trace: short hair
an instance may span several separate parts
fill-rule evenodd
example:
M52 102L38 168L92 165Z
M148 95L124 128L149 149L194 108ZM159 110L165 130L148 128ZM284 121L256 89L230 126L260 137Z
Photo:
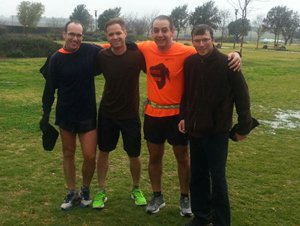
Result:
M80 24L82 27L84 31L84 26L83 25L80 21L76 20L71 20L69 21L65 24L64 31L67 32L68 26L72 23L76 24Z
M197 25L194 27L193 28L191 32L192 39L194 37L192 36L200 35L204 35L207 31L209 32L212 39L214 39L213 29L208 25L204 24L199 24L201 25Z
M151 28L153 28L154 21L157 20L167 20L169 23L170 29L173 30L174 30L174 24L171 18L171 17L164 15L160 15L158 16L153 19L151 24Z
M106 22L105 26L104 29L105 27L105 32L107 32L107 27L114 24L119 24L123 30L126 30L125 26L125 22L122 18L116 17L117 18L113 18Z

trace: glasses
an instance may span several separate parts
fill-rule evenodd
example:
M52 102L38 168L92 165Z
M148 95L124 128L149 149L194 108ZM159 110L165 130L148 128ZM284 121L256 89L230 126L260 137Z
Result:
M209 38L205 38L203 39L194 39L193 42L200 43L202 42L204 44L208 43L211 39Z
M68 35L68 36L72 38L76 38L75 37L79 39L83 38L83 34L76 33L70 32L66 34Z

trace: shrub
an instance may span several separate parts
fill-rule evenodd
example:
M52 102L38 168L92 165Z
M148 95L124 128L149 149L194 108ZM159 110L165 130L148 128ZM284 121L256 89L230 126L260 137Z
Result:
M45 57L54 52L62 46L58 44L49 39L38 36L17 35L15 34L13 35L3 35L0 40L0 57Z
M6 27L4 25L0 25L0 35L4 35L7 31Z
M94 32L88 31L90 32L85 32L84 37L84 41L88 41L97 42L101 41L101 37L99 32L95 31L97 32L93 31Z

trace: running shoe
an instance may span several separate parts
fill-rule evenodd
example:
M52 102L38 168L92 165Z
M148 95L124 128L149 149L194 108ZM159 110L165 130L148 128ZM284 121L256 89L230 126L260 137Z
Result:
M131 193L131 197L135 202L135 204L139 206L143 206L147 204L147 202L144 196L142 191L138 188L134 188Z
M163 208L165 205L165 204L164 200L163 195L159 195L161 196L153 196L150 202L147 206L146 208L146 212L151 214L158 213L162 207Z
M75 191L69 191L67 195L65 196L64 201L61 205L61 209L64 210L68 210L77 205L79 205L81 199L77 192Z
M104 208L105 204L106 200L107 202L107 197L105 192L98 192L95 197L92 205L92 208L99 209L100 209Z

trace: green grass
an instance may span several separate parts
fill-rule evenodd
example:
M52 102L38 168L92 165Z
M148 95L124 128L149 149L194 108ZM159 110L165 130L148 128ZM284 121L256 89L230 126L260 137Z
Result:
M129 198L131 183L127 158L120 142L116 151L111 154L111 165L108 177L108 201L105 209L101 211L77 208L68 212L62 212L59 207L66 190L62 172L61 141L57 143L53 152L42 151L41 142L41 134L38 128L38 123L41 113L41 97L44 84L43 78L37 71L46 59L39 58L35 59L0 59L0 130L1 134L0 151L0 225L89 225L112 226L122 225L131 226L179 226L184 224L188 219L180 217L178 209L179 189L175 161L170 146L166 145L167 149L164 164L163 186L167 205L158 215L146 215L143 208L136 207ZM227 172L232 210L232 226L258 225L265 226L300 226L300 157L299 146L300 119L296 117L288 118L297 128L290 128L286 125L276 128L272 128L271 123L276 121L276 115L280 111L285 112L289 110L300 113L299 93L300 81L300 52L284 51L256 50L250 46L246 46L243 55L243 71L249 86L251 94L253 116L261 120L261 126L254 131L245 142L237 143L230 143L230 149ZM143 140L142 159L143 165L141 186L146 196L150 198L151 190L147 171L148 155L146 146ZM96 80L98 103L102 92L103 84L103 78L99 75ZM145 76L141 75L141 102L145 97ZM81 165L82 160L79 145L76 159L77 166ZM96 176L92 183L92 196L96 191L97 187ZM79 186L81 178L80 168L77 167L77 177ZM224 49L225 52L231 51L231 48Z

